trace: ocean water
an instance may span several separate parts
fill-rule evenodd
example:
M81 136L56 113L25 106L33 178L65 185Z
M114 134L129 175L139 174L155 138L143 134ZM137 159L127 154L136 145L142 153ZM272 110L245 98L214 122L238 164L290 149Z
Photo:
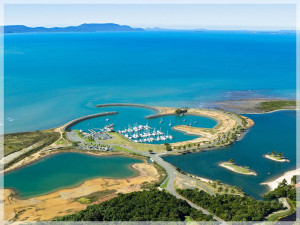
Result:
M157 131L159 130L164 133L164 135L168 134L173 136L173 139L169 139L162 141L155 141L150 144L158 144L171 143L195 139L198 136L189 135L173 130L172 127L179 125L191 125L195 127L212 128L217 125L216 121L210 118L188 115L181 116L177 115L173 116L166 116L157 118L149 119L145 119L146 116L153 115L157 112L146 108L130 107L105 107L100 110L107 111L116 111L120 114L113 115L106 117L98 117L86 120L74 125L71 129L74 130L83 130L87 132L89 129L93 129L97 131L97 129L102 129L108 125L113 124L116 131L131 128L138 125L144 125L148 124L152 128L149 130L151 133L155 130ZM131 132L130 136L134 134ZM107 118L110 121L106 121ZM142 131L141 133L146 131Z
M142 162L141 160L117 156L96 156L73 152L69 153L61 153L44 158L32 164L26 166L22 168L5 174L4 179L4 188L12 188L16 190L20 198L28 198L53 192L63 188L70 188L81 184L87 180L99 177L114 178L121 178L130 177L136 175L137 171L133 170L129 165Z
M296 169L296 111L281 111L268 114L259 114L245 115L253 120L255 124L249 131L242 140L235 142L232 146L215 150L190 154L164 157L164 160L178 167L183 171L203 177L221 181L228 184L241 187L246 194L261 200L263 194L268 191L267 186L260 185L260 183L272 180L283 174L287 171ZM249 176L235 173L217 165L223 161L227 161L233 158L237 164L247 166L251 169L257 172L257 176ZM263 154L269 153L274 150L277 152L283 152L283 155L291 161L282 163L263 158Z
M199 107L207 106L210 101L232 99L258 97L272 97L295 98L296 60L296 35L280 33L263 33L211 31L199 32L186 31L188 32L115 32L91 33L5 34L5 132L29 131L49 128L58 126L78 117L99 112L95 105L103 103L127 102L166 106L184 106Z

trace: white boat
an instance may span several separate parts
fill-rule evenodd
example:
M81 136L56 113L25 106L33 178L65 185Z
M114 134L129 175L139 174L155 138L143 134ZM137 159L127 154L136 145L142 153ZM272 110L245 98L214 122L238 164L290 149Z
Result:
M170 119L170 121L169 126L173 125L172 124Z
M106 121L109 121L109 118L106 118Z
M163 121L161 117L160 123L163 123Z

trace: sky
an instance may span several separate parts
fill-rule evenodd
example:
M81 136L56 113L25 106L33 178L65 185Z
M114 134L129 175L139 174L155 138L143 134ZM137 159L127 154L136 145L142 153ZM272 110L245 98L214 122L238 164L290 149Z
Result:
M159 27L173 29L200 29L239 30L273 30L296 29L296 6L291 4L245 4L241 5L237 4L215 4L211 5L207 4L182 5L160 4L143 5L133 4L114 4L110 5L106 4L87 4L83 5L73 4L69 4L65 5L61 4L29 4L25 5L19 4L8 4L4 6L4 25L24 25L32 27L43 26L47 27L79 25L83 23L115 23L134 27L149 28Z

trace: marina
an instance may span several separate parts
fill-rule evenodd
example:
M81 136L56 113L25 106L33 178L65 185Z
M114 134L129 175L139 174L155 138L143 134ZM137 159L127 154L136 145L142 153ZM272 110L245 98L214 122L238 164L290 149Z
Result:
M161 127L158 131L154 127L153 129L147 125L140 125L136 124L136 125L132 127L129 125L127 129L122 130L118 130L117 132L127 138L137 143L149 143L158 141L162 141L171 140L174 138L173 136L168 134L167 130L166 134L161 131Z
M84 132L89 133L92 135L97 135L100 133L106 133L111 131L115 131L127 139L131 140L136 143L144 143L159 144L180 142L194 139L199 136L191 135L174 130L173 127L179 125L208 128L212 128L217 125L217 122L211 118L191 115L173 115L146 119L146 117L155 113L153 109L124 106L115 106L113 107L98 108L103 112L112 111L116 111L119 113L110 116L93 118L80 122L69 128L73 131L76 130L80 130Z

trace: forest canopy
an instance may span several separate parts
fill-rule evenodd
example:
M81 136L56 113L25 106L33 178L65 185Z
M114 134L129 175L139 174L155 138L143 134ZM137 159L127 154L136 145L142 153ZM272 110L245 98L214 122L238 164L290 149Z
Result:
M55 219L57 221L185 221L187 217L192 220L199 221L213 221L212 215L205 215L200 211L198 211L190 206L185 200L178 199L165 191L153 190L147 191L142 191L125 194L120 194L116 197L112 199L99 204L89 205L86 209L74 214L60 217Z
M226 221L261 221L269 214L284 208L282 204L277 201L259 201L254 199L247 196L242 197L234 195L228 195L228 194L212 196L201 190L193 189L177 189L177 192L194 203L206 209L210 212L223 219Z

